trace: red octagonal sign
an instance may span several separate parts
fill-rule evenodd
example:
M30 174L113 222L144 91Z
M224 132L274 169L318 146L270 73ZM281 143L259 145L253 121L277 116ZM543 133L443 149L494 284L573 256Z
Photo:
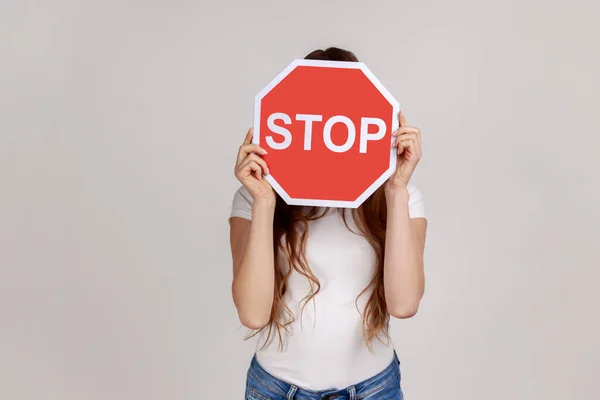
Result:
M310 60L295 60L255 97L254 143L266 149L268 154L263 157L269 166L270 174L265 177L281 197L290 205L311 205L325 207L339 207L356 208L378 188L394 172L396 165L396 153L392 146L392 132L398 125L397 116L399 109L398 103L363 63Z

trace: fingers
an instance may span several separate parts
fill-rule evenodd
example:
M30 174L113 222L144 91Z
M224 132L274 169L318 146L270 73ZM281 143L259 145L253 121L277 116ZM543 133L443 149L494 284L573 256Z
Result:
M403 133L397 136L392 147L397 147L400 143L404 142L406 143L411 142L418 143L418 134L414 132L411 132L407 133Z
M405 144L407 143L398 143L394 145L397 147L397 154L398 156L403 153L405 149Z
M421 133L419 128L410 126L403 126L399 128L392 134L392 136L397 137L401 136L402 135L410 133L412 134L416 134L416 137L417 143L421 144Z
M409 153L417 155L419 158L420 154L420 143L419 134L414 132L407 133L403 133L398 136L397 137L394 142L393 147L397 147L397 155L403 154L406 149Z
M242 168L242 170L243 176L248 175L253 175L256 179L260 179L262 174L262 170L260 165L255 161L248 161Z
M414 133L408 133L400 135L396 140L396 143L394 143L394 147L397 147L397 154L399 155L407 151L410 156L416 157L417 162L421 157L421 146L418 135Z
M410 139L406 139L408 140L401 140L398 144L398 149L397 153L398 155L402 154L405 150L412 151L413 148L415 148L415 144L414 140Z
M250 174L252 174L258 178L256 179L260 179L261 175L267 175L270 173L267 165L265 161L255 154L250 154L238 168L236 174L238 177L242 178Z
M240 180L251 176L261 179L262 175L267 175L270 173L266 162L260 157L267 154L267 151L258 145L252 144L253 134L254 132L252 127L247 133L242 144L239 148L235 170L236 175Z
M405 133L420 133L420 129L416 127L407 126L403 126L399 128L391 135L396 136L398 136Z
M236 177L241 181L242 181L249 176L253 176L260 180L262 173L262 169L260 165L255 161L251 160L243 164L236 172Z
M268 175L270 173L266 162L261 158L255 154L251 154L246 157L247 162L253 162L259 165L261 169L261 171L264 175Z
M239 149L237 158L236 165L238 165L250 154L257 153L255 154L266 155L267 151L258 145L252 144L242 144Z

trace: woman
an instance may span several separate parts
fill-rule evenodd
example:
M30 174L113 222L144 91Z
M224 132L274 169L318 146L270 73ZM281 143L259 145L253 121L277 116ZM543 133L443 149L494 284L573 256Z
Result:
M409 181L421 156L421 138L419 129L407 125L402 112L399 117L400 126L394 133L398 156L397 171L357 209L327 209L286 205L262 176L270 172L262 157L267 151L251 143L253 132L249 131L239 151L234 173L243 186L234 195L230 223L230 236L234 270L232 288L233 298L242 324L255 331L260 340L247 374L246 399L334 399L343 400L366 399L402 399L399 363L388 333L389 317L408 318L416 313L424 291L423 255L427 224L422 196L418 189ZM313 51L305 58L338 61L358 61L353 53L337 48Z

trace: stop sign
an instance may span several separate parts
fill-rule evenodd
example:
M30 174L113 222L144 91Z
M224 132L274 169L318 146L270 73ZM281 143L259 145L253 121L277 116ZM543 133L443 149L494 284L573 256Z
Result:
M268 154L263 157L269 166L270 174L265 177L281 197L290 205L311 205L325 207L339 207L356 208L384 182L394 172L396 165L396 153L392 145L392 133L398 125L397 117L399 104L377 79L364 63L311 60L295 60L260 92L255 98L254 143L266 149Z

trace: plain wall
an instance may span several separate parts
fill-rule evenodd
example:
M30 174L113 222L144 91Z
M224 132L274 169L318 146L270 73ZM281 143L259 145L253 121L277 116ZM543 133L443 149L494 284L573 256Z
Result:
M241 399L254 342L246 342L231 299L231 268L227 222L231 198L238 185L232 173L237 148L252 123L254 95L292 60L314 49L335 45L353 50L399 101L410 124L422 128L424 155L414 179L427 200L429 225L426 253L427 290L417 317L392 323L393 338L402 361L404 395L410 400L598 399L597 382L600 371L600 289L598 174L600 61L598 49L600 3L593 1L474 1L254 1L218 2L174 0L118 1L1 1L0 10L0 398L15 400L144 400Z

